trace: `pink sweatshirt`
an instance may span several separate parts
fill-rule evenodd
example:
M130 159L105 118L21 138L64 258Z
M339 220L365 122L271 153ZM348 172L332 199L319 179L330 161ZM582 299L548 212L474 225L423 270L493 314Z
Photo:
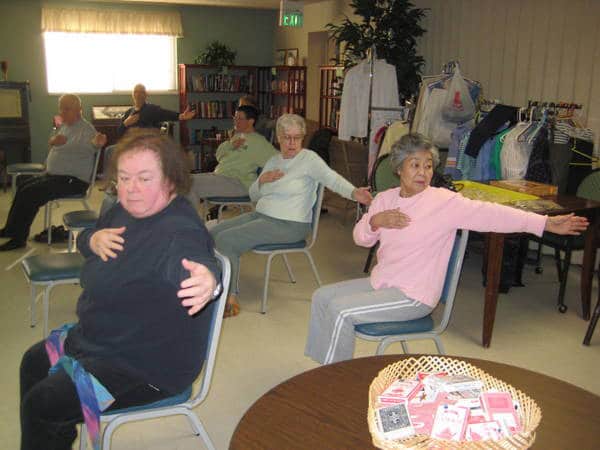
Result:
M370 281L374 289L396 287L408 296L433 308L437 305L443 286L446 271L453 245L456 229L465 229L483 232L528 232L541 237L548 217L488 202L470 200L457 193L441 188L428 187L424 191L409 198L399 197L400 188L391 189L377 194L368 211L354 227L353 235L356 245L371 247L379 240L380 244L377 254L378 263L372 270ZM370 218L377 213L388 209L398 209L410 217L411 223L403 229L387 229L383 228L373 231L369 223Z

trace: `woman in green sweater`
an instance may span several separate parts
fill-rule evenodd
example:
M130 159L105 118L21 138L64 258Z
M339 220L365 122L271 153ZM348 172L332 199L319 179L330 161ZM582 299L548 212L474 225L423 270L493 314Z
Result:
M194 205L198 205L200 199L216 196L236 197L247 196L250 185L256 180L258 169L263 167L267 160L277 153L274 147L261 135L253 129L258 116L258 111L252 106L244 105L237 108L234 118L235 131L233 137L219 146L216 152L218 164L213 173L206 173L194 174L192 178L193 183L188 198Z

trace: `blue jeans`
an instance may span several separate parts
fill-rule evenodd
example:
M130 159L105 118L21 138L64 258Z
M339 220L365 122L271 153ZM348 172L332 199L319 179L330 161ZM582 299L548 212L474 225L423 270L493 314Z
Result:
M292 243L305 239L309 233L311 224L307 223L277 219L257 212L250 212L222 222L209 230L215 242L215 248L230 259L231 265L231 274L230 293L235 295L239 293L238 283L239 273L239 260L242 254L261 244L271 244Z

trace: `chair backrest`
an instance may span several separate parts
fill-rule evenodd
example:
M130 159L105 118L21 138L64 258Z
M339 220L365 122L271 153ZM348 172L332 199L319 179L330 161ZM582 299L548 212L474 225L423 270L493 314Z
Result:
M452 310L456 292L460 276L469 233L468 230L462 229L457 231L447 269L442 293L440 298L440 302L445 304L443 316L440 323L435 331L439 333L445 330L449 322Z
M93 190L94 183L96 179L97 172L102 151L101 149L97 149L95 153L94 159L94 163L93 168L89 182L89 185L86 191L85 196L86 199L90 198Z
M381 192L391 188L397 187L399 184L399 180L396 174L394 174L391 167L389 154L386 154L379 157L374 166L371 181L371 187L374 192Z
M203 402L208 394L214 369L219 340L221 331L223 315L227 298L229 293L229 288L231 273L231 267L229 259L215 250L215 255L221 267L222 274L221 278L222 292L211 311L210 329L204 359L204 365L202 371L200 388L198 392L190 401L192 408Z
M323 199L324 195L324 185L320 184L317 187L317 194L315 202L313 206L312 212L311 231L312 229L311 239L307 249L309 249L313 246L317 238L318 228L322 206Z
M585 177L581 182L578 187L576 195L578 197L587 199L592 200L600 201L600 169L596 169Z

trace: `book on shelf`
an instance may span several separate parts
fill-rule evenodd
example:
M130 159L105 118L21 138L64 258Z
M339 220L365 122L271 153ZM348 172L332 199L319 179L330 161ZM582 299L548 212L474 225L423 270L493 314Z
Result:
M237 101L211 100L213 101L198 101L196 109L198 113L197 119L231 119L233 116L238 103Z
M211 140L220 141L227 139L228 134L230 130L220 129L214 126L209 129L196 129L194 133L195 143L197 144L203 141Z
M233 92L237 93L248 92L254 92L254 74L242 75L206 73L205 73L203 74L192 74L188 80L188 90L192 92Z
M294 108L293 106L279 105L271 105L269 111L269 117L276 118L282 115L287 113L296 114L303 116L304 114L304 109L300 108Z
M279 94L303 94L305 87L303 80L287 80L273 79L273 80L262 83L260 87L261 91L274 93Z

